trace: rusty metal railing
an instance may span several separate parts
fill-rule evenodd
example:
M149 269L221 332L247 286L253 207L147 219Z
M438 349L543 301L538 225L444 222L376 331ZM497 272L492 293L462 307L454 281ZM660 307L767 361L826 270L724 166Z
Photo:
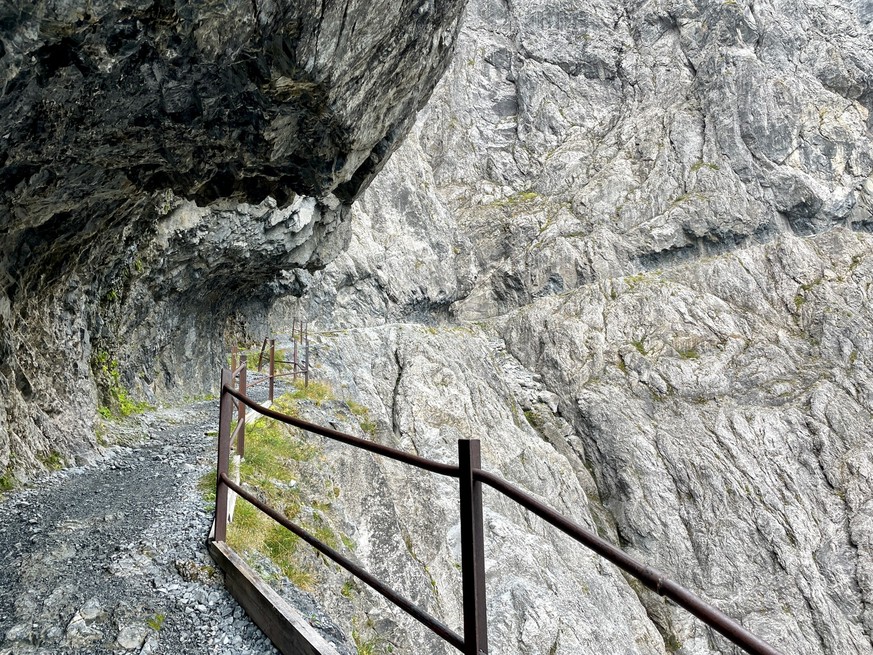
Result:
M483 484L515 502L629 574L660 595L670 599L751 655L783 655L778 650L750 632L737 622L660 572L628 554L596 534L560 514L518 487L481 468L480 444L479 440L458 440L458 465L441 463L287 415L260 405L246 395L244 389L234 389L233 381L237 378L245 382L244 363L238 370L222 370L220 408L216 498L215 541L226 541L228 492L233 491L371 587L465 655L488 655L484 553ZM236 433L230 434L233 407L243 412L236 428L245 432L244 407L248 407L267 417L301 429L414 467L459 480L461 539L461 578L463 609L463 637L340 553L319 540L278 511L259 500L256 495L231 479L228 474L231 444Z
M237 358L258 354L256 370L259 375L258 379L249 383L249 387L264 384L268 384L268 396L270 401L274 400L276 378L290 377L296 382L298 378L303 380L304 386L308 387L310 375L310 353L309 330L308 322L300 320L292 319L291 339L292 359L277 359L276 339L269 337L264 338L260 350L240 350L237 346L233 346L231 356L231 369L235 371L237 367ZM292 369L286 372L279 372L283 365ZM263 370L267 363L267 371ZM265 354L268 360L265 363Z

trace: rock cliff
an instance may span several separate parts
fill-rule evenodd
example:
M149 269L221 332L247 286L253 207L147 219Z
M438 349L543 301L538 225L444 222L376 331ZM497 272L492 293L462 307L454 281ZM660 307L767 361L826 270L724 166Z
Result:
M871 103L873 15L864 3L827 5L816 0L763 2L561 2L472 0L453 62L407 140L353 208L351 246L321 273L299 277L307 293L282 308L334 329L320 354L321 373L379 417L377 438L447 461L458 437L482 438L485 466L527 488L703 595L786 653L871 654L871 477L873 324L871 320ZM736 649L684 613L624 580L489 493L487 497L489 595L495 653L736 653ZM391 485L376 530L349 507L350 522L369 533L406 534L394 515L412 514L409 542L426 569L411 560L395 579L453 625L458 625L456 525L448 489L406 480ZM371 610L390 636L399 632L388 609ZM386 566L381 552L358 553L372 567ZM338 477L361 494L371 487L338 471ZM323 598L339 615L349 611L340 600Z
M415 125L411 122L450 60L461 2L122 2L12 2L0 7L0 375L0 471L20 470L59 455L87 452L94 432L73 410L212 384L224 337L263 322L304 314L322 330L317 373L370 411L376 438L448 462L460 437L482 438L485 465L659 567L789 653L872 654L873 532L871 253L873 14L863 1L829 5L818 0L601 2L472 0L448 70ZM735 653L736 648L490 493L486 513L492 650L507 653ZM459 622L458 537L451 486L335 450L328 473L343 492L335 504L357 545L356 557L456 628ZM371 644L438 653L442 646L362 589L349 598L337 592L343 578L328 570L321 600L348 629L365 631ZM301 297L270 310L272 298L290 293ZM332 419L364 433L351 414Z
M125 403L158 397L166 390L200 392L212 387L227 336L238 333L248 316L256 323L273 297L296 289L293 270L317 270L340 251L348 239L347 209L397 146L448 63L463 4L460 0L377 2L179 2L156 0L30 2L14 0L0 5L0 398L0 475L20 475L42 459L86 455L94 445L92 414L97 405L123 411Z

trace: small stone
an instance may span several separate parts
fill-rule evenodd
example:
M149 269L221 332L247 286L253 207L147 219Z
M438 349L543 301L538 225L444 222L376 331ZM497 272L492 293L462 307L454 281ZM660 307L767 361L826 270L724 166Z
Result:
M148 633L148 628L145 626L135 625L122 628L117 638L118 645L127 650L132 650L140 648L143 644Z
M9 642L22 641L29 640L31 629L31 625L24 623L26 624L19 624L15 625L6 632L5 640Z

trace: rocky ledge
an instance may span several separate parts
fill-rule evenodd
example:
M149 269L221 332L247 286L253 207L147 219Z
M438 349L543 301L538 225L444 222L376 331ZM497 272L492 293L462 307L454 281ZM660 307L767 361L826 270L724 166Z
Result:
M319 3L246 1L182 3L159 0L98 0L91 3L15 0L0 6L0 475L19 476L55 455L67 461L94 448L93 425L73 407L118 409L128 397L152 399L184 382L190 390L211 386L226 336L238 333L248 317L260 318L273 296L298 289L293 269L319 269L347 243L347 209L400 141L447 65L464 2L460 0Z

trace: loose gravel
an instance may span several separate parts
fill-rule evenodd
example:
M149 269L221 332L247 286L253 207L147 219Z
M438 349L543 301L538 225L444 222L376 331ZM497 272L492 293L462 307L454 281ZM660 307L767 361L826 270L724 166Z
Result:
M278 652L229 595L204 546L212 518L197 488L198 479L214 465L216 438L212 434L217 418L216 401L181 408L158 410L139 417L138 427L146 435L139 444L109 448L100 460L89 465L52 474L37 483L0 498L0 655L51 654L151 653L171 655L272 655Z

